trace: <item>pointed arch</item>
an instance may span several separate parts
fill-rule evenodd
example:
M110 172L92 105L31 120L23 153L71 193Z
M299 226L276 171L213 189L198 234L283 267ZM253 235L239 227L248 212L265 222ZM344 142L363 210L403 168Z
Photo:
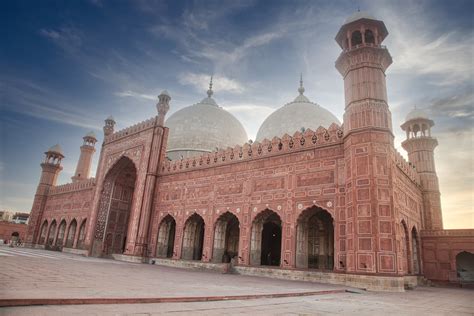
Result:
M37 243L41 245L44 245L46 242L46 238L48 230L48 220L45 219L42 224L40 232Z
M53 244L56 232L56 225L57 227L56 221L54 218L51 223L48 231L47 240L46 244L52 246Z
M367 43L371 44L375 44L375 37L372 31L373 30L367 29L364 34L365 43L367 44Z
M125 251L130 215L133 203L135 201L134 197L136 182L138 176L137 169L134 162L126 156L121 156L109 170L103 180L101 195L99 201L97 219L95 226L92 255L97 256L110 256L113 254L121 254Z
M317 206L313 206L304 210L299 216L297 221L296 238L296 268L305 268L325 270L333 270L334 266L334 221L330 213L326 210Z
M63 241L65 236L67 225L66 220L64 219L62 219L59 226L55 245L60 247L63 246Z
M204 237L205 227L205 223L202 217L198 214L194 213L186 220L185 225L183 238L183 242L181 258L187 260L202 260Z
M358 30L357 30L353 32L351 36L351 40L352 48L353 48L358 45L362 44L362 35L360 31Z
M456 260L456 269L458 280L461 282L468 282L472 284L473 281L474 283L474 253L469 252L465 251L461 251L463 252L458 253L455 258Z
M402 268L404 272L409 274L412 273L411 253L410 246L410 237L407 224L406 223L404 219L402 219L401 224L400 222L402 232L401 233L401 245L400 243L401 248L402 260Z
M173 216L169 214L164 217L160 223L159 227L157 244L156 255L157 257L161 257L172 258L174 255L174 247L176 227L176 222Z
M76 248L83 249L84 245L85 236L86 230L86 223L87 219L83 219L79 229L79 233L77 237Z
M215 224L214 229L214 244L213 249L212 262L219 263L229 263L231 259L237 256L239 247L240 228L240 224L237 216L230 212L225 212L218 218Z
M250 265L261 265L280 266L282 238L282 222L280 217L274 210L266 209L259 213L254 219L252 223L251 237L250 254Z
M420 254L419 243L418 234L415 226L414 225L411 232L412 242L412 254L413 268L412 273L416 275L420 274L421 273L420 260Z
M67 232L66 243L65 247L72 248L74 243L74 239L76 234L77 226L77 222L75 218L70 222Z

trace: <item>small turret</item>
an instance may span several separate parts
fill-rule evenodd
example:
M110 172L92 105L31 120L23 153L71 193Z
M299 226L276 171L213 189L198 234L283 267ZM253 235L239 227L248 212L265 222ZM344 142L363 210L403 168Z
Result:
M113 117L111 116L110 116L105 120L105 124L103 128L104 134L106 136L108 136L114 133L114 127L116 123Z
M443 229L441 210L440 193L434 158L434 150L438 144L437 139L431 136L431 129L434 125L434 121L430 119L428 115L425 111L416 108L407 115L405 123L400 126L406 133L406 140L402 143L402 147L407 151L409 160L415 167L420 177L423 192L424 208L424 229Z
M95 144L97 141L95 134L91 131L83 137L84 142L80 148L81 152L76 169L75 174L72 178L72 181L75 182L88 179L90 171L92 160L93 155L95 151Z
M170 95L169 95L168 91L164 90L163 90L158 97L159 101L156 106L157 107L158 115L158 125L160 126L164 126L164 120L166 115L169 110L169 103L171 99Z

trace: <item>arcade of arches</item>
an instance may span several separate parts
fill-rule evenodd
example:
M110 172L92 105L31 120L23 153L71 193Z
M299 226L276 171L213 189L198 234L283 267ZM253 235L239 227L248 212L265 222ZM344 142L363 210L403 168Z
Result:
M49 225L48 220L44 220L44 221L41 227L37 243L40 245L45 245L51 247L58 247L75 248L82 249L84 245L85 234L86 224L86 219L82 219L80 227L78 232L78 221L74 218L68 222L64 219L60 220L60 224L58 229L56 229L57 225L57 219L52 219Z

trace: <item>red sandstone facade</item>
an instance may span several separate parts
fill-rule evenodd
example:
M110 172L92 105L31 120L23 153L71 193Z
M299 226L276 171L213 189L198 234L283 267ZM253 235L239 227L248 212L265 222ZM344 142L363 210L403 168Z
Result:
M158 116L115 133L113 119L107 119L96 178L86 178L95 142L84 143L73 183L57 186L56 181L63 155L58 149L48 151L32 209L27 239L28 244L84 249L88 255L99 256L121 255L144 258L159 257L217 263L233 261L239 266L276 266L287 270L306 269L358 275L389 276L423 275L430 279L456 281L460 278L456 271L456 256L463 251L474 252L474 230L443 231L439 190L433 158L436 139L425 133L434 123L424 118L413 118L401 127L407 131L407 139L403 144L409 155L409 163L394 148L391 114L387 100L385 72L392 62L389 52L381 43L388 34L383 22L363 17L344 25L335 38L343 50L335 64L344 79L345 107L343 126L333 125L290 135L277 135L272 139L171 162L165 158L168 130L164 125L164 118L169 108L170 96L166 93L159 95Z

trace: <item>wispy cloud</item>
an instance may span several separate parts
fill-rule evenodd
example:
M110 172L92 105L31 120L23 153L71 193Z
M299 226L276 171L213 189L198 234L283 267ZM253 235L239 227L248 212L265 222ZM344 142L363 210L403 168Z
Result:
M73 27L62 27L58 29L48 29L44 28L39 30L39 34L52 42L60 47L64 50L71 53L79 49L83 42L83 36L82 32L78 29Z
M2 90L3 100L3 107L7 110L46 120L58 122L64 124L98 130L98 126L93 123L97 120L91 112L77 110L84 107L79 106L73 106L77 102L71 100L35 83L27 80L17 80L9 78L10 79L0 79L0 90Z
M192 86L195 90L202 93L208 89L210 78L209 74L187 72L179 75L178 78L179 83L183 85L188 85ZM217 92L227 92L239 94L244 93L245 89L244 85L237 80L228 78L222 75L213 75L213 90Z
M437 77L429 83L434 85L443 86L455 85L472 79L474 68L473 60L474 48L474 30L452 28L445 30L435 29L439 25L433 22L433 12L426 9L431 3L424 1L405 1L404 10L399 9L398 4L390 3L383 5L370 5L372 11L379 16L383 17L385 22L390 28L390 34L387 40L391 52L394 57L394 62L389 71L395 73L414 75L433 75Z
M149 100L156 100L157 98L155 95L139 93L129 90L126 91L116 92L115 95L119 97L129 97L142 99Z

